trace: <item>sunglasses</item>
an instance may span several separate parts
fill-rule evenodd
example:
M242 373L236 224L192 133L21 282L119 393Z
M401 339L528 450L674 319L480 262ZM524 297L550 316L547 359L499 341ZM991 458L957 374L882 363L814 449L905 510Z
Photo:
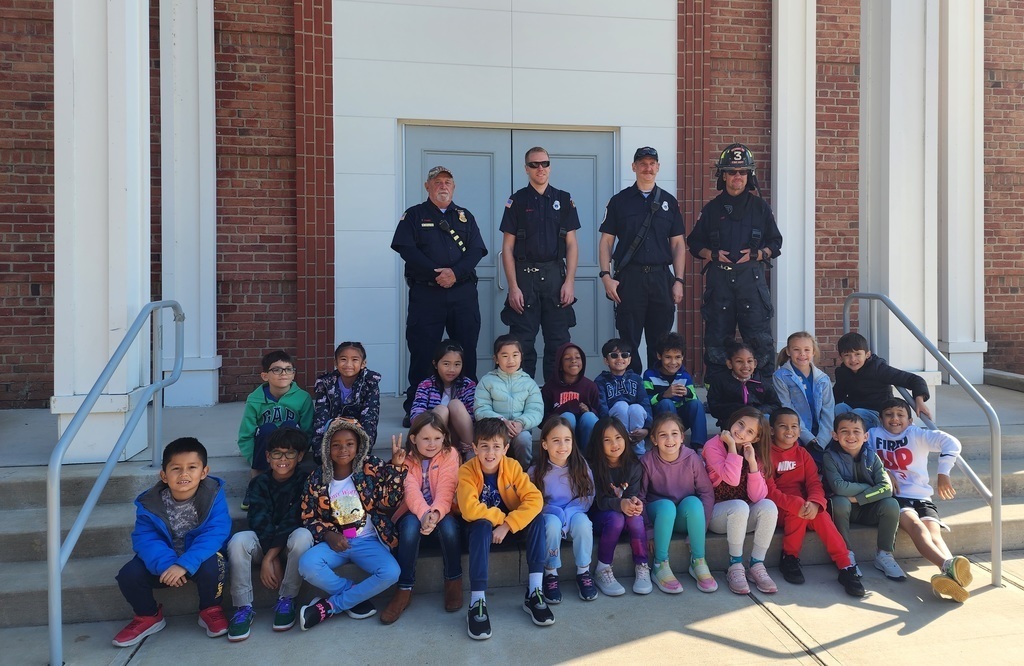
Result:
M527 162L526 166L532 169L545 168L549 168L551 163L550 160L545 160L543 161L535 161Z
M627 359L631 358L631 352L627 351L619 352L613 351L609 352L607 356L612 359Z
M296 459L300 453L295 450L273 450L268 453L269 457L274 460L279 460L283 458L290 460Z
M742 175L747 175L749 171L743 170L723 170L722 173L727 176Z

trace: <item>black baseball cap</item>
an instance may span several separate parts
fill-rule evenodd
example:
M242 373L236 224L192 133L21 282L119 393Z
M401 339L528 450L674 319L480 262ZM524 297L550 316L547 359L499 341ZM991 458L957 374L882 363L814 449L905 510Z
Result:
M634 163L645 157L653 157L658 162L658 152L652 147L646 146L637 149L634 154L633 161Z

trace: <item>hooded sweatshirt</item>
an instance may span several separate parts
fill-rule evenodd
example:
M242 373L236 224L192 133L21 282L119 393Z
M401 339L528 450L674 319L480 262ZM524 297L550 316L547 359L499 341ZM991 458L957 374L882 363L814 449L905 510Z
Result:
M823 487L815 464L809 453L801 445L795 445L787 449L781 449L773 443L770 450L771 459L770 463L771 467L767 476L768 498L773 501L782 513L798 514L805 500L813 502L823 511L826 507L826 500Z
M283 423L291 421L297 423L299 428L308 436L312 436L313 411L313 403L309 394L293 382L286 393L275 401L269 392L269 384L263 383L248 396L238 434L238 449L251 465L253 456L255 432L259 426L271 423L279 426Z
M870 355L856 373L841 363L835 370L835 383L833 390L835 403L845 403L852 408L865 408L878 412L883 402L892 397L892 386L899 386L911 391L914 397L922 397L926 400L930 398L927 384L920 376L889 366L885 359L876 355Z
M643 378L635 372L627 369L623 375L615 375L606 370L599 374L595 381L597 385L600 397L598 413L601 418L608 417L610 408L620 402L641 405L647 413L647 425L651 423L653 417L651 405L646 392L643 387Z
M371 444L365 431L356 423L338 418L329 425L321 441L321 465L311 473L302 502L302 517L305 527L310 530L316 543L323 541L327 532L342 533L345 528L363 529L368 516L382 543L393 549L397 544L397 532L390 516L403 500L406 470L370 454ZM354 432L358 443L356 455L353 460L351 477L362 506L362 511L352 520L347 520L345 516L338 516L331 505L330 492L331 482L335 480L333 463L330 453L330 442L335 433L343 429Z
M586 377L586 354L583 349L573 342L568 342L559 347L556 354L556 363L554 371L547 379L541 391L544 404L544 420L554 414L572 413L578 418L582 413L581 402L592 412L596 412L599 406L600 398L597 386L592 380ZM581 358L581 367L580 374L576 381L570 384L565 381L562 366L562 358L571 347L579 351Z

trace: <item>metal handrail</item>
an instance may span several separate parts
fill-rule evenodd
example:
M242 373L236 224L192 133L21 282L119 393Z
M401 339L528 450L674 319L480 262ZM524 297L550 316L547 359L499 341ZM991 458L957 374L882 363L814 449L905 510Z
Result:
M184 355L184 314L179 303L170 299L147 304L140 312L92 387L51 454L47 475L47 555L50 655L50 664L62 665L62 572L118 460L139 422L149 401L154 395L154 438L150 445L157 449L160 436L159 412L162 406L162 390L177 381L182 372ZM173 370L169 376L147 386L131 411L127 422L94 484L65 540L61 543L61 517L60 488L62 464L66 452L112 376L131 347L153 312L164 309L172 309L175 326L175 354ZM153 326L152 375L151 380L160 375L162 324L159 320Z
M874 341L874 301L881 302L904 326L972 399L977 403L988 419L991 436L991 489L987 488L974 471L962 457L958 456L957 465L975 486L990 505L993 530L991 547L992 567L992 586L1002 587L1002 535L1001 512L1002 505L1001 436L1001 425L993 407L905 314L887 296L878 293L854 292L845 299L843 309L843 331L850 332L850 313L852 302L859 299L871 301L869 319ZM925 422L934 428L934 424L928 418Z

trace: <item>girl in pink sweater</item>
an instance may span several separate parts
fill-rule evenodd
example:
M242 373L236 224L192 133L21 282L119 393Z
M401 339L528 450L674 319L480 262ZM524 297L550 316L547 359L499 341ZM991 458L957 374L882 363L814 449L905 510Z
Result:
M427 411L414 418L408 436L404 500L394 514L399 540L394 554L401 570L395 595L381 614L381 620L385 625L395 622L409 605L415 578L415 567L421 537L437 533L441 548L443 564L445 611L452 612L460 610L463 601L460 533L457 519L451 512L458 482L459 452L453 448L449 432L440 415L433 411ZM395 436L400 445L402 435Z
M724 423L725 429L706 443L702 452L708 473L714 488L715 502L708 529L714 533L726 534L730 559L727 575L728 589L737 594L749 594L748 579L763 593L774 593L778 589L768 574L763 562L777 523L778 509L769 498L764 472L764 463L770 456L771 437L768 422L756 407L744 406L731 414ZM743 543L746 533L754 531L749 570L745 571L742 563Z

